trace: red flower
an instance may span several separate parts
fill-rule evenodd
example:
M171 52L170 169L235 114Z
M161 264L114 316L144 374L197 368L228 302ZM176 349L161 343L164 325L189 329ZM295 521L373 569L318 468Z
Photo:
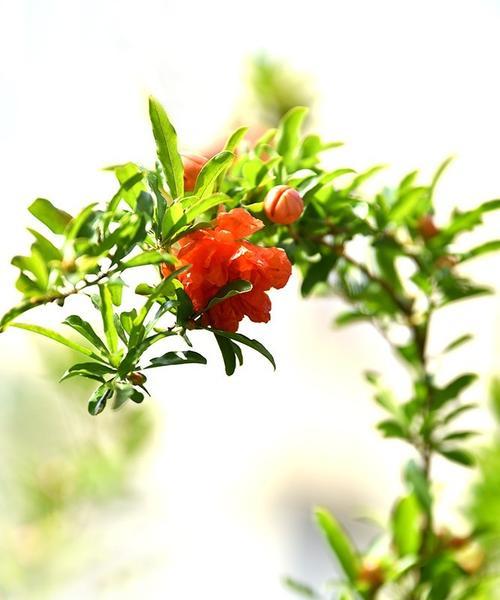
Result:
M234 332L238 329L239 323L245 315L255 322L267 322L270 318L271 301L265 292L272 288L283 288L291 275L291 265L284 251L277 248L263 248L243 240L263 227L263 223L241 208L218 214L215 227L211 229L200 229L182 238L177 256L181 264L191 265L190 269L178 277L192 301L195 311L202 311L222 287L235 280L247 280L253 285L252 290L224 300L203 313L203 323L219 329ZM167 267L163 271L166 276L171 270Z

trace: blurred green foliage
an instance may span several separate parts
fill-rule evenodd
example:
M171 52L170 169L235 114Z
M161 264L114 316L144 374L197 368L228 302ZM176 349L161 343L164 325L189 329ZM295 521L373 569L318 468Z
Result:
M82 409L82 401L89 393L88 384L70 381L57 389L52 382L68 355L45 345L37 356L42 359L40 368L49 373L47 377L20 377L13 371L2 372L0 427L2 460L0 466L2 512L0 516L0 596L8 598L51 598L56 587L81 574L82 556L90 556L92 551L81 534L82 518L90 512L96 517L86 527L98 527L98 515L131 491L135 466L150 442L153 431L152 410L120 411L110 420L90 421Z

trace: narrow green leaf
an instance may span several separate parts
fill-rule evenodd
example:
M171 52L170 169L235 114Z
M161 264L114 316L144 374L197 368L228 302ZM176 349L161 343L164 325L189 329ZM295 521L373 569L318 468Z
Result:
M72 218L69 214L55 207L49 200L42 198L37 198L28 208L29 212L50 229L54 234L63 234L66 227Z
M91 350L66 338L57 332L41 326L17 322L15 323L10 323L9 327L14 327L30 331L49 338L80 353L98 360L103 360Z
M238 333L234 333L210 328L211 329L207 329L220 337L230 338L228 339L238 342L251 348L255 350L267 358L274 368L276 370L276 364L272 355L261 343L256 340L249 338L242 334Z
M356 583L359 571L359 558L355 549L352 543L337 521L326 508L317 507L314 512L315 518L318 525L325 537L330 547L350 581Z
M189 351L170 351L159 357L152 358L149 365L144 368L146 369L167 366L187 364L207 364L206 358L200 354L196 352L188 350Z
M451 351L466 343L472 339L474 337L470 334L464 334L454 340L444 348L443 353L446 353Z
M463 390L470 386L473 382L477 380L477 374L471 373L467 373L458 377L443 388L435 389L432 396L432 403L434 408L439 408L448 402L458 397Z
M149 97L149 112L153 130L153 134L156 142L158 157L165 173L165 176L173 198L177 198L182 196L184 192L183 169L182 159L178 151L177 138L177 134L164 109L154 97Z
M482 255L500 250L500 240L493 240L488 242L487 242L480 245L460 255L458 260L462 263Z
M185 224L188 225L193 221L199 216L214 207L224 203L228 200L228 196L222 193L218 193L206 197L194 203L186 212Z
M291 109L284 115L279 124L277 136L277 152L286 160L291 159L299 149L301 127L308 112L308 108L299 106Z
M119 340L117 331L115 325L111 292L105 283L101 285L99 285L99 291L101 302L101 312L103 325L110 353L113 355L118 351L118 342Z
M227 339L223 336L218 334L219 333L214 333L216 340L222 355L225 367L226 375L231 376L235 372L236 366L236 356L231 341Z
M292 591L301 595L305 597L314 599L319 600L319 597L313 589L313 588L308 585L289 577L284 578L284 585Z
M407 484L414 493L422 508L426 513L430 513L432 506L432 498L428 482L422 469L414 460L410 460L407 464L404 471L404 477Z
M248 127L244 126L235 130L229 137L226 142L224 147L224 151L227 151L233 153L243 139L246 134L248 130Z
M218 177L224 171L229 167L234 157L234 153L227 151L222 151L214 156L208 161L204 165L197 178L193 194L201 199L211 194L213 190Z
M435 173L432 180L431 184L429 188L430 197L432 200L436 186L445 171L454 159L454 157L450 156L441 163Z
M106 346L99 336L96 333L90 324L77 315L69 315L62 323L71 327L91 343L96 348L101 351L106 355L108 354L108 350Z
M474 465L476 461L473 455L468 451L463 449L455 448L438 448L438 452L443 456L449 460L463 466L470 467Z
M146 251L139 254L120 265L121 270L147 265L155 265L163 263L167 263L172 265L175 264L175 259L172 255L165 252L156 251L156 250L154 251Z
M96 362L88 362L84 363L79 363L72 366L64 373L60 380L60 382L76 376L82 376L90 379L94 379L99 381L103 381L103 377L114 372L113 368Z
M252 290L253 286L249 281L243 280L233 280L219 290L215 296L211 299L207 305L201 312L204 312L210 309L219 303L224 301L236 295L243 294L248 292Z

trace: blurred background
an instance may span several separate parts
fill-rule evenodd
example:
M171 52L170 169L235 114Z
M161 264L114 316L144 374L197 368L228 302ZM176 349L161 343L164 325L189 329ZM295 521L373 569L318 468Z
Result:
M361 545L369 542L400 488L400 468L408 454L398 442L381 441L372 427L380 416L361 375L366 368L379 369L403 397L409 382L379 336L365 324L337 332L331 325L341 303L328 297L300 301L297 277L273 299L272 326L245 323L241 331L266 343L279 361L276 374L256 355L248 355L245 368L227 379L216 348L199 343L211 367L185 366L151 376L152 400L93 418L86 413L87 387L68 382L56 383L72 357L18 330L0 336L0 597L12 599L162 598L289 599L280 579L289 574L317 585L335 570L311 521L311 509L316 503L329 506ZM109 199L115 190L114 178L101 167L130 160L151 166L155 152L147 116L147 97L151 92L164 103L177 127L184 150L201 151L216 144L231 127L248 123L255 132L272 125L291 105L306 104L313 108L308 126L320 131L324 138L347 142L329 156L333 164L362 169L379 162L390 165L374 185L392 185L406 172L420 167L424 179L449 155L457 156L438 189L438 225L455 205L465 208L500 195L498 159L500 84L498 76L500 11L499 0L312 0L308 3L253 0L249 3L160 0L0 0L0 163L2 171L2 217L0 221L0 312L18 301L10 257L25 250L29 243L27 206L38 195L70 211L90 202ZM434 325L430 347L438 350L458 335L472 330L475 341L435 364L443 381L462 369L479 371L483 379L468 394L485 407L468 419L487 433L476 443L485 447L492 465L500 464L500 451L492 441L499 436L487 407L488 381L499 369L500 306L496 298L484 298L446 308ZM470 475L461 468L435 462L441 524L465 528L463 510L470 502ZM497 284L498 266L494 257L473 261L466 271L484 283ZM488 495L479 510L499 510L497 482L474 488ZM496 238L500 221L491 219L476 238ZM47 317L57 324L64 316L55 306Z

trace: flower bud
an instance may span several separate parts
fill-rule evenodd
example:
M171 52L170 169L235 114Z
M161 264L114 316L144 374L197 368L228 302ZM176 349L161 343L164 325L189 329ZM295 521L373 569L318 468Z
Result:
M438 257L435 263L438 268L447 269L451 269L457 265L458 264L458 260L455 256L449 255L446 255Z
M435 224L433 219L431 215L426 215L418 221L418 229L420 234L425 240L429 240L433 238L439 234L440 230Z
M184 189L189 192L194 190L197 178L203 166L204 166L208 159L204 156L191 154L192 155L182 155L182 159L184 168Z
M134 385L141 385L145 383L146 382L146 378L142 373L138 372L133 372L129 374L128 378L130 382Z
M285 185L280 185L272 188L268 193L264 201L264 210L267 216L272 222L285 225L290 224L298 220L302 213L304 208L304 204L301 196L297 190Z
M359 581L371 590L375 590L382 586L385 580L385 577L383 569L379 562L365 558L361 566L359 574Z

